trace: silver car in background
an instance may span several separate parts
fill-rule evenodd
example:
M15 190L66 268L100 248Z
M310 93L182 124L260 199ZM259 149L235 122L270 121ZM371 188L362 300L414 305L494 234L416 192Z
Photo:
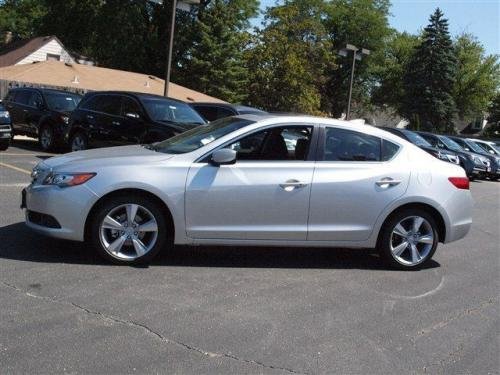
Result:
M32 183L23 191L23 206L26 210L26 222L29 227L49 236L92 243L100 254L112 262L129 264L149 262L160 251L174 245L289 246L363 248L377 248L382 258L391 266L402 269L419 268L430 260L439 242L450 242L464 238L471 225L472 203L468 180L462 168L439 160L399 137L373 127L330 119L296 116L264 116L245 115L217 120L206 126L196 128L159 143L76 152L44 160L33 169Z

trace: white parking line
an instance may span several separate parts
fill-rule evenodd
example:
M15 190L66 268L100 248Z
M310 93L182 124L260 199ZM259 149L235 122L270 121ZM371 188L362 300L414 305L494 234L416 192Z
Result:
M0 166L1 166L24 173L25 174L31 175L31 171L14 166L6 163L0 162Z
M0 187L4 187L8 188L12 187L13 188L25 187L29 184L27 183L11 183L7 184L0 184Z

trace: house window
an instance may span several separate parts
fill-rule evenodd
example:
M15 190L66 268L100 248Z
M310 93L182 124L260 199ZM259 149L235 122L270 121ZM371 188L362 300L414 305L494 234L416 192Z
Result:
M60 55L54 54L47 54L47 56L46 60L49 61L60 61Z

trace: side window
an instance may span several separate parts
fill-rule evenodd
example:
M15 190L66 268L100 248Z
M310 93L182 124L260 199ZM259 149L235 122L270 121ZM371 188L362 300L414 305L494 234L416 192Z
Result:
M123 96L122 98L121 115L124 116L127 114L135 114L140 115L142 111L139 105L134 99L127 97Z
M112 115L120 115L121 107L121 100L120 96L110 95L102 95L96 103L95 110L101 112Z
M81 109L96 111L97 104L98 102L102 96L98 96L100 95L91 97L83 102L81 106Z
M325 127L324 161L380 161L381 149L381 139L377 137L354 131L337 128Z
M217 110L217 118L223 118L233 116L236 114L234 112L230 110L225 108L219 107Z
M217 114L217 109L216 107L206 106L194 106L194 109L207 121L214 121L218 119Z
M265 161L288 160L305 160L307 157L307 153L311 141L312 127L308 126L291 126L287 127L282 127L272 128L249 135L225 147L237 151L237 160L261 160Z
M17 103L25 105L28 105L29 99L31 98L31 94L29 91L25 90L21 90L16 92L15 101Z
M14 102L15 102L15 93L17 92L13 91L9 91L6 97L5 96L5 101Z
M387 161L393 158L398 151L400 147L398 145L386 140L382 139L382 155L381 160L383 161Z
M32 107L38 108L43 102L41 95L38 92L34 91L30 93L32 94L31 95L28 101L28 105Z

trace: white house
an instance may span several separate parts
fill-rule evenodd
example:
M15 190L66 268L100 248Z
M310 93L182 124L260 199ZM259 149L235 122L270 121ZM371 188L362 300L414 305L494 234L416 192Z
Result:
M0 50L0 67L16 65L29 64L34 62L49 61L59 61L69 63L76 63L90 65L95 65L91 60L79 55L74 55L66 49L60 40L55 36L46 36L42 37L35 37L30 39L11 42L4 45Z

